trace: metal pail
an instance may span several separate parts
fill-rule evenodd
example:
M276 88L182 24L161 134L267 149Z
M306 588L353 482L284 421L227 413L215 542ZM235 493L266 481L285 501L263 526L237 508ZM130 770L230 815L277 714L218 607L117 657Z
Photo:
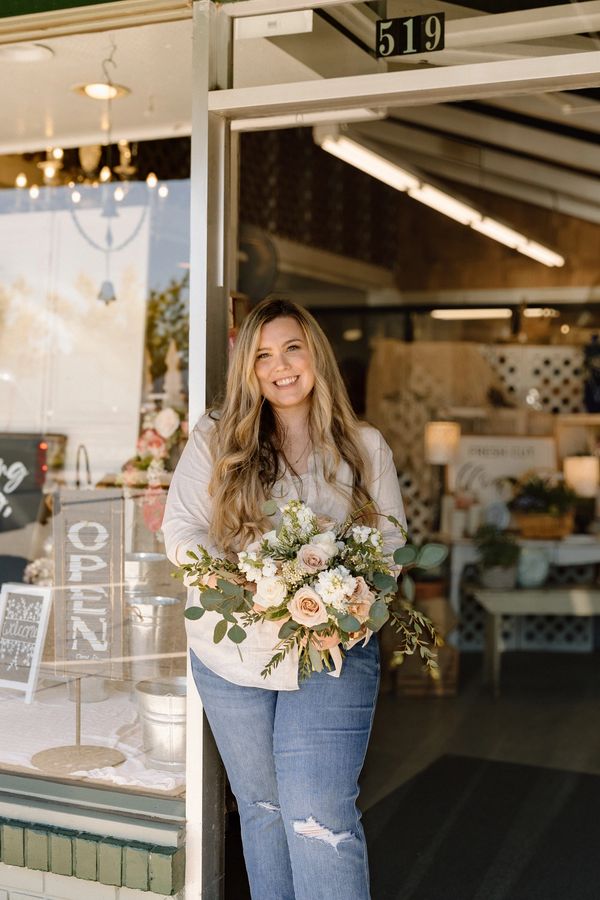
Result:
M143 745L147 762L153 767L173 771L183 771L185 767L185 749L186 729L185 722L186 700L186 678L181 676L162 678L156 681L146 680L136 684L135 692L142 725Z
M164 554L148 552L134 552L126 554L124 566L125 591L137 591L145 589L155 589L160 585L167 585L173 583L171 573L176 569Z
M128 594L126 598L127 608L127 655L135 658L130 662L129 675L132 680L157 677L170 674L175 663L173 659L144 659L149 656L174 653L185 649L185 633L183 613L184 603L180 598L139 594L135 595Z

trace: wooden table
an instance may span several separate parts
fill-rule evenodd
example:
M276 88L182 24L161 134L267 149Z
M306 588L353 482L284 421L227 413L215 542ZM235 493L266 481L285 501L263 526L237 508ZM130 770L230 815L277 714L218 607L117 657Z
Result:
M586 616L600 615L600 589L580 587L573 588L496 590L478 589L473 594L486 611L485 629L484 672L486 683L490 684L495 697L499 696L500 680L502 615L563 615Z

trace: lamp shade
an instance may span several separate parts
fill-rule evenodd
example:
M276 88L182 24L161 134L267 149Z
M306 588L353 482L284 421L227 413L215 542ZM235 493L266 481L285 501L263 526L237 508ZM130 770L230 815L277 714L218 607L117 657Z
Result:
M457 452L461 432L459 423L448 421L431 421L426 424L425 431L425 457L427 462L436 465L445 465L453 461Z
M570 487L581 497L595 497L597 493L600 481L600 470L598 457L592 456L571 456L564 459L563 464L563 468L565 480Z

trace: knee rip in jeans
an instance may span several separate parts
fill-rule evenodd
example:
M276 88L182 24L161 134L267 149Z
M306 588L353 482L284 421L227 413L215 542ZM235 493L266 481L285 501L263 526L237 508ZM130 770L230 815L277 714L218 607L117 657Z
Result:
M266 810L274 812L280 812L280 807L276 804L269 801L256 801L253 805Z
M352 832L347 831L336 833L322 825L312 816L305 820L292 822L294 831L298 836L321 841L333 847L338 853L338 845L354 838L355 836Z

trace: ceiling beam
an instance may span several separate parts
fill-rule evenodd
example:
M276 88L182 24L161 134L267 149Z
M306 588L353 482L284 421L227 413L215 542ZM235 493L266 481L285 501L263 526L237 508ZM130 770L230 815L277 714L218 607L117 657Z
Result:
M494 44L523 41L563 35L588 33L600 30L600 0L587 0L587 2L576 2L552 6L547 6L515 12L501 13L450 20L446 22L446 44L453 47L480 47L486 44Z
M550 94L541 94L527 97L495 98L489 101L490 105L528 116L600 134L600 103L591 98L567 92L557 92Z
M69 9L62 9L50 12L0 18L0 44L28 41L37 41L77 34L92 33L112 29L155 24L192 18L192 0L118 0L118 2L106 3Z
M431 105L418 108L399 109L394 113L396 117L424 127L433 128L466 138L474 143L481 142L507 148L515 152L553 161L563 165L596 173L600 173L600 150L597 144L555 134L550 131L514 123L489 115L438 105Z
M209 110L229 118L288 113L361 106L409 106L488 97L596 86L600 84L600 51L586 53L562 54L550 57L398 72L379 73L286 84L284 90L277 84L211 92L209 96Z
M481 166L477 168L458 162L407 149L399 152L398 165L406 163L430 174L462 184L471 186L543 208L551 211L578 218L596 224L600 224L600 206L594 203L587 202L562 193L557 189L535 185L512 178L506 175L500 175Z
M380 141L403 151L407 149L446 161L477 173L483 170L496 175L503 176L538 187L548 192L558 191L575 199L600 206L600 180L595 177L573 172L569 170L502 151L460 141L447 136L404 125L394 120L384 122L356 123L352 125L352 131L360 133L372 140Z

